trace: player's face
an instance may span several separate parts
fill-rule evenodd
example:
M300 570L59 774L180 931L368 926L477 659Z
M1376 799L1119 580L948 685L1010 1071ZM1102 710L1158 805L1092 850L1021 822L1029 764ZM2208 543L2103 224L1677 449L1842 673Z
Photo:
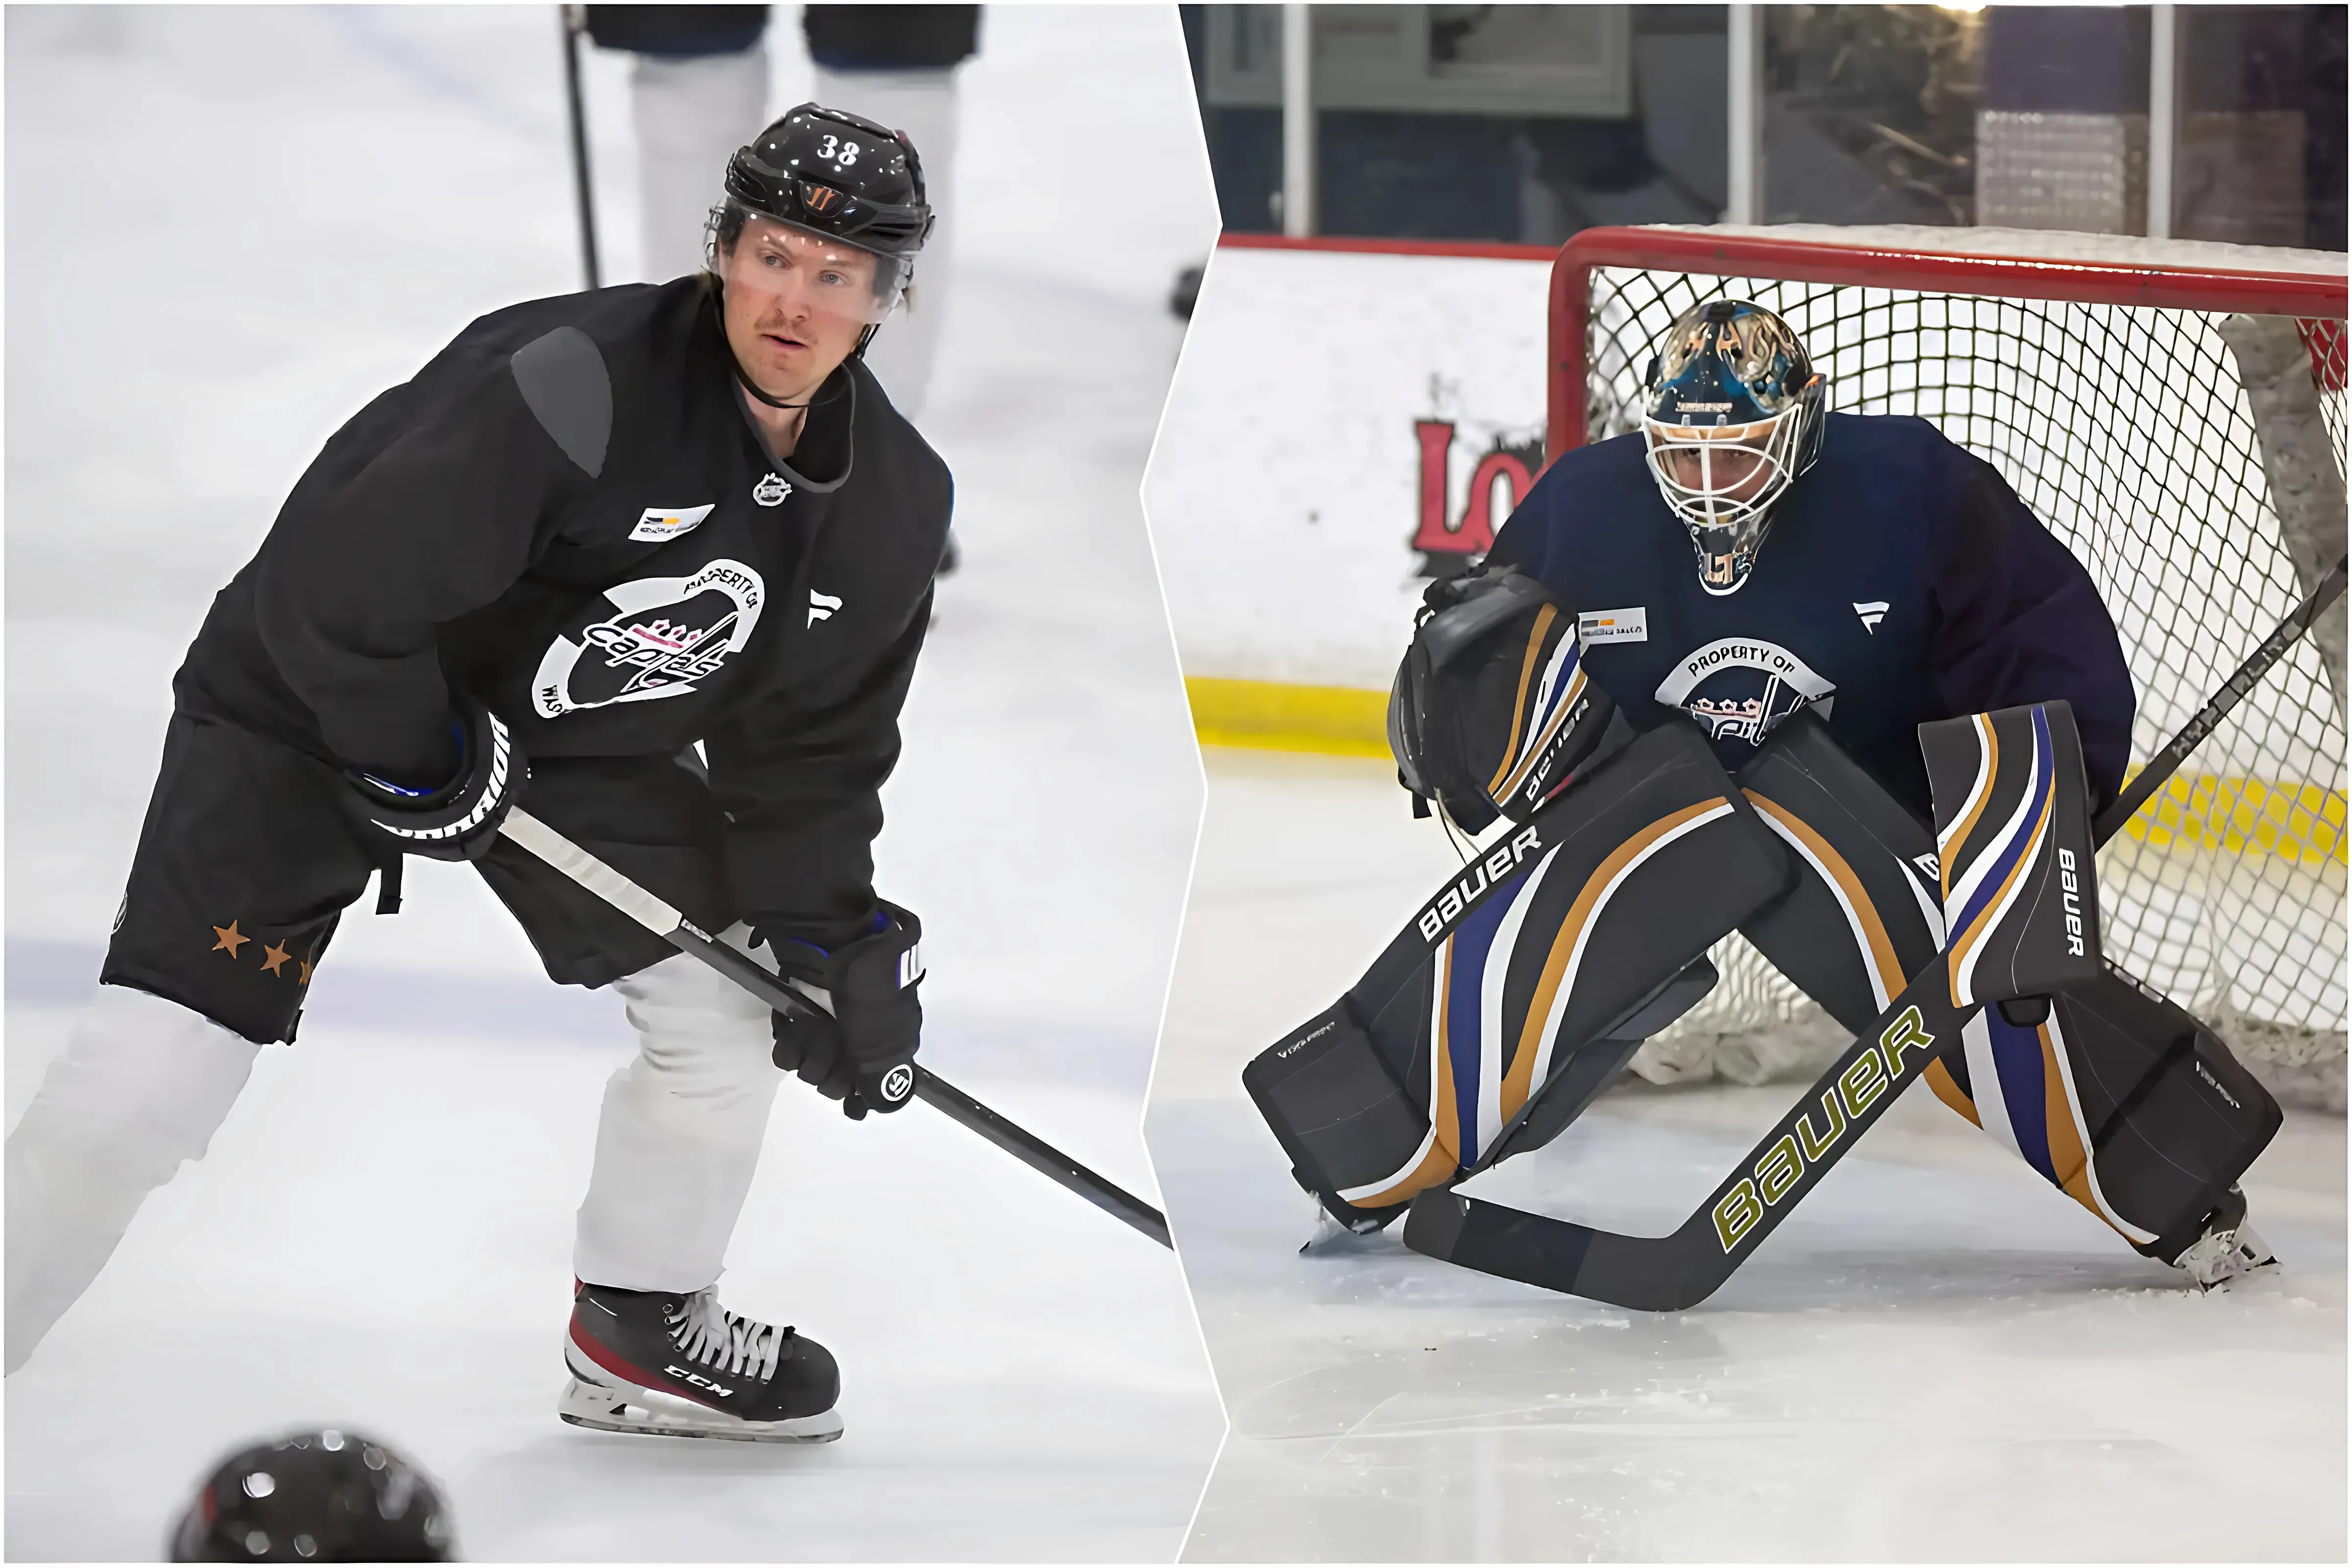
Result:
M1665 439L1658 455L1675 483L1686 491L1704 493L1735 504L1754 499L1769 481L1774 468L1752 436L1750 426L1718 431L1710 429L1665 430L1660 433Z
M877 318L877 257L855 247L763 219L751 218L720 261L726 331L738 362L753 383L771 395L796 400L817 386L851 354L866 327Z

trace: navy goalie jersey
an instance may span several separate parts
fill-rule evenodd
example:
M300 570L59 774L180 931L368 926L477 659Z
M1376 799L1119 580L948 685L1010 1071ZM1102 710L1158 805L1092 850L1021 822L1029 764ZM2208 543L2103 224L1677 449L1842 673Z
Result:
M1821 459L1780 501L1750 577L1736 593L1716 597L1701 588L1689 532L1654 488L1639 433L1566 452L1544 473L1499 535L1491 559L1528 570L1578 615L1585 668L1637 726L1680 708L1707 730L1727 769L1738 769L1781 719L1811 706L1843 749L1926 817L1931 802L1916 732L1920 722L2060 698L2074 705L2095 810L2116 798L2124 776L2136 699L2116 630L2087 573L1990 466L1917 417L1829 415Z

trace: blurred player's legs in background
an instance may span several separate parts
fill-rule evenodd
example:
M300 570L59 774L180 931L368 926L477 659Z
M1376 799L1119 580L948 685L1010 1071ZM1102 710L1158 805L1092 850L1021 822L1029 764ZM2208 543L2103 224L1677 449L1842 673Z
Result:
M903 308L884 323L866 353L865 359L888 394L893 405L919 427L951 286L956 223L949 204L958 116L957 74L953 69L887 72L831 70L820 67L815 75L814 100L871 119L905 134L919 152L928 189L940 216L924 250Z
M768 62L762 42L768 6L592 5L587 8L589 34L599 46L635 53L631 79L632 122L639 154L641 279L664 282L700 268L706 216L722 196L721 175L728 159L767 122Z
M696 270L702 265L703 230L709 211L723 195L718 174L733 151L743 144L761 125L769 81L765 50L757 46L730 54L679 58L638 55L631 73L632 118L639 149L641 276L647 281L666 281Z
M941 215L924 249L905 308L885 323L864 356L898 410L919 426L952 283L955 229L952 175L958 140L958 68L978 50L978 5L827 5L803 6L803 24L815 73L815 101L866 117L906 135L919 151L931 205Z

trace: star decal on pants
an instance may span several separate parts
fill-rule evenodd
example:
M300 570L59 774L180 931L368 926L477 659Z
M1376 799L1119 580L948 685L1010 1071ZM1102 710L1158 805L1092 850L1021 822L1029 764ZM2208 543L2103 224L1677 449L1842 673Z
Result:
M215 932L217 940L212 951L226 951L233 959L236 957L239 946L252 939L240 933L237 929L238 921L233 920L226 928L217 926L210 928Z

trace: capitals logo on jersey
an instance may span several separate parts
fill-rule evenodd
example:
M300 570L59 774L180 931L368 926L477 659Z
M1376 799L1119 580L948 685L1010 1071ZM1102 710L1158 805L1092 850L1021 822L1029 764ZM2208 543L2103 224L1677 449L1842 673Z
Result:
M622 583L605 590L588 616L607 605L615 613L584 621L550 644L533 681L533 708L543 718L618 703L678 696L694 690L750 641L764 599L764 584L755 569L720 558L686 577L651 577Z
M1786 648L1761 638L1724 638L1708 644L1684 657L1654 692L1658 702L1685 710L1706 730L1711 739L1740 739L1759 746L1778 724L1801 709L1813 707L1826 719L1833 704L1835 687Z

